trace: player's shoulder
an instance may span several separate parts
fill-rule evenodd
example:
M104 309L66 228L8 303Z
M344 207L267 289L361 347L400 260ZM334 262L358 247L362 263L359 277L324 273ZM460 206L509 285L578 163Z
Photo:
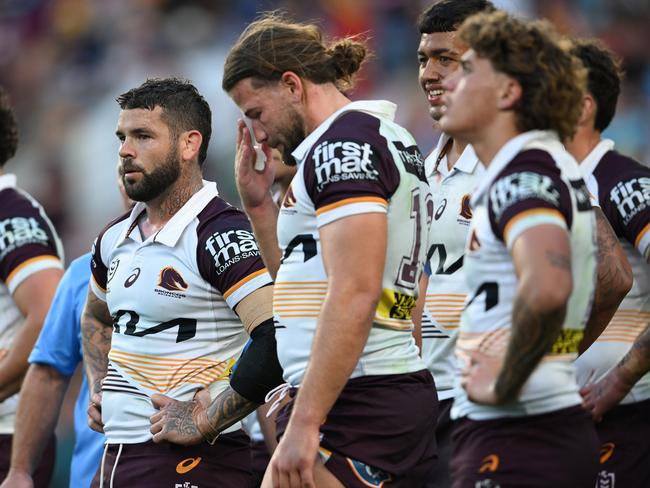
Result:
M241 229L246 230L250 230L250 223L245 213L218 196L214 196L197 216L198 223L196 232L200 235L207 233L213 233L222 230Z
M502 176L519 172L530 172L542 174L547 174L560 175L560 168L550 152L543 149L535 148L533 149L526 149L518 153L506 166L498 176Z
M98 234L98 238L101 240L105 235L115 233L121 231L126 222L129 218L131 216L132 210L129 210L125 212L114 218L106 224Z
M40 216L41 205L30 195L26 192L17 188L11 187L0 190L0 219L16 217L25 217Z
M650 178L650 168L644 165L632 158L619 153L613 149L604 154L599 163L594 170L593 175L600 187L612 187L621 182L632 180L638 181L641 178Z

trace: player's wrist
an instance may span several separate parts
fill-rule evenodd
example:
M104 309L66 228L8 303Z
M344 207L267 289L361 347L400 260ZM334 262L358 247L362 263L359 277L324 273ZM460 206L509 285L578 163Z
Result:
M206 410L198 402L193 412L193 418L198 431L201 435L202 439L212 446L215 443L220 433L211 423Z

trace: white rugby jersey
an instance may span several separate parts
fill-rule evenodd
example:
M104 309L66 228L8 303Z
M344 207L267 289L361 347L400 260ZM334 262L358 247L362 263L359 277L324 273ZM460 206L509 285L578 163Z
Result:
M610 140L602 140L579 166L589 190L596 199L619 239L633 272L633 285L609 324L593 345L577 359L578 382L580 386L600 379L627 353L635 339L645 328L650 320L650 266L646 260L650 250L650 169L614 151L614 143ZM650 398L650 374L646 374L633 388L621 403L633 403Z
M448 171L446 155L440 156L450 137L444 133L440 138L436 147L425 161L426 176L432 191L434 215L430 231L426 270L430 274L422 320L422 356L435 381L439 401L454 397L455 376L457 371L454 350L460 319L467 293L467 285L463 271L463 262L467 235L472 215L470 204L471 192L478 184L485 170L471 146L467 146L452 169Z
M214 182L204 182L204 186L155 234L143 241L137 223L146 210L144 204L138 203L133 210L108 226L98 237L93 248L91 288L97 297L106 301L114 322L107 377L103 381L102 417L108 443L140 443L151 439L149 417L155 413L149 397L154 393L161 393L181 401L191 400L198 389L208 386L213 397L228 386L231 367L239 356L248 336L233 309L245 297L259 288L271 284L271 279L263 265L257 245L246 216L219 197ZM228 431L241 427L239 422Z
M470 401L461 387L451 412L454 418L467 416L476 420L513 416L528 416L557 410L582 403L575 377L574 363L592 302L596 273L595 218L587 191L575 161L563 148L554 133L545 131L530 131L511 139L496 155L472 197L473 216L465 258L465 274L470 292L462 317L456 351L460 364L466 364L469 354L476 350L492 355L505 355L510 335L513 305L518 284L510 251L515 241L524 231L542 224L556 225L568 230L570 240L573 286L562 330L550 353L545 356L525 383L516 401L502 406L485 406Z
M21 283L32 274L48 268L63 269L63 247L53 226L40 204L28 194L16 187L16 177L12 174L0 175L0 349L10 349L16 335L23 323L24 318L13 300L12 295ZM11 434L14 430L15 413L18 403L18 393L0 402L0 434Z
M425 368L413 339L411 313L417 294L417 287L425 257L431 206L430 193L424 174L424 162L413 138L407 131L393 122L396 105L383 101L361 101L348 104L325 121L299 145L293 154L298 164L298 169L281 207L278 223L278 237L283 256L274 287L274 311L279 360L284 370L285 380L295 387L301 383L308 362L320 310L328 288L328 284L320 249L319 228L338 219L365 213L386 213L388 223L388 244L382 285L383 290L369 337L351 377L414 372Z

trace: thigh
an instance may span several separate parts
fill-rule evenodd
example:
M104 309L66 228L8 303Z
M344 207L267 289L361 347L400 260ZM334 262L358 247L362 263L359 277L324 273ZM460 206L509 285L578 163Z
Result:
M317 488L349 488L349 485L344 485L325 467L319 458L314 465L314 480ZM272 470L271 463L269 463L260 488L273 488L272 477Z

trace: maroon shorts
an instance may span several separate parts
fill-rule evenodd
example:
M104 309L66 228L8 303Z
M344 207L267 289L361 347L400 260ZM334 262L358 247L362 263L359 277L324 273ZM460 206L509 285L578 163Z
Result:
M42 455L41 460L32 477L35 488L48 488L53 472L56 454L56 438L52 434L46 445ZM13 436L8 434L0 434L0 484L5 479L10 467L12 439Z
M221 435L213 446L203 443L188 447L169 444L156 444L152 441L136 444L109 444L103 462L103 470L104 488L148 488L173 487L188 488L194 487L207 488L237 488L248 487L250 480L250 442L248 437L242 430L233 433ZM96 488L100 486L101 464L90 487Z
M253 488L258 488L260 487L266 470L271 458L267 445L264 441L251 441L251 459L252 477L250 487Z
M453 398L439 401L439 413L435 432L438 456L437 462L427 474L424 488L451 488L451 476L450 465L452 446L451 441L452 429L455 422L451 419L450 414L451 408L453 404Z
M650 487L650 399L632 404L620 405L604 416L603 421L595 425L601 443L600 458L600 464L597 488L605 487L646 488Z
M545 488L593 488L596 482L598 466L598 440L593 422L579 405L549 413L525 417L475 421L464 418L455 422L453 434L452 475L454 488L504 488L508 487Z
M427 473L436 460L435 430L437 414L437 395L431 374L426 369L410 374L366 376L349 380L320 428L322 436L321 449L325 459L325 467L348 488L387 487L396 487L412 488L421 485ZM293 399L280 410L276 420L278 439L283 434L287 426L293 404ZM290 395L295 396L297 390L293 390Z

